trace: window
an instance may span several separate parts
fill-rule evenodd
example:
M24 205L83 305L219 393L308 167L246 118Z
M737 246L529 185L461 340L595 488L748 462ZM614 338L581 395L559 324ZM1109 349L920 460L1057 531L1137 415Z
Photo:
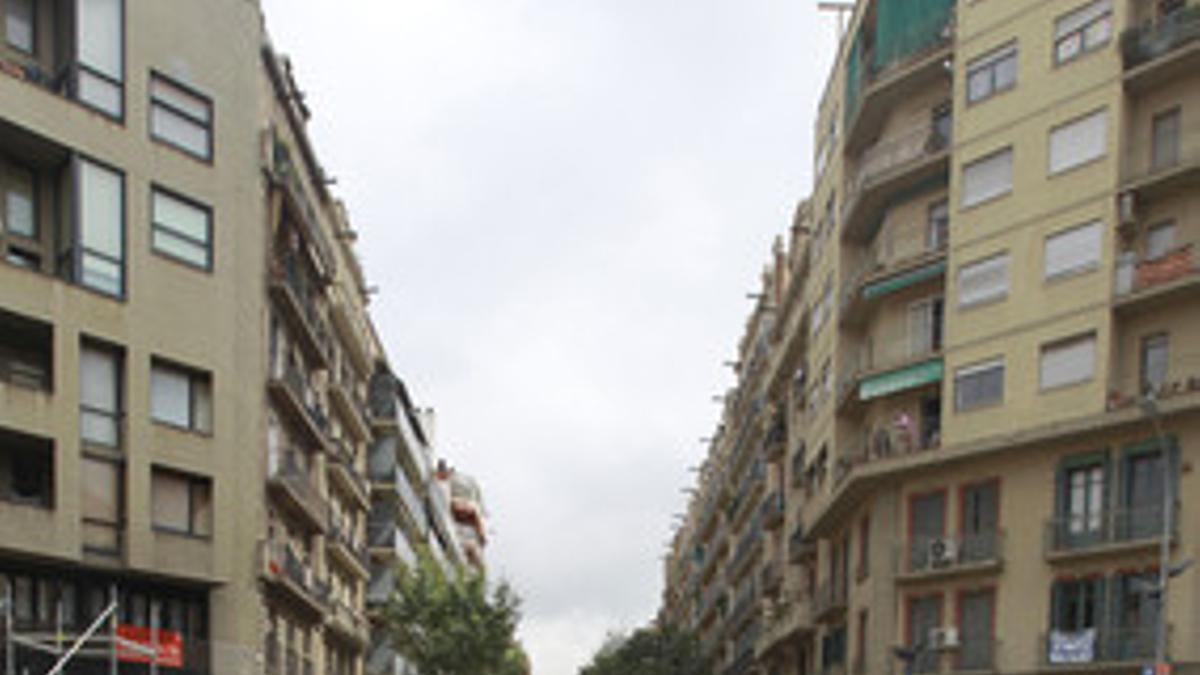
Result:
M1041 349L1040 362L1040 386L1043 391L1087 381L1093 377L1096 358L1096 337L1094 332L1045 345Z
M1149 446L1132 451L1124 457L1120 495L1122 511L1115 524L1117 538L1123 540L1150 538L1161 535L1163 528L1163 497L1166 486L1164 482L1164 467L1172 476L1171 492L1178 496L1177 473L1177 462L1172 459L1166 468L1163 463L1163 454L1156 441Z
M1052 627L1057 633L1076 633L1089 630L1094 630L1101 626L1104 613L1105 578L1097 578L1056 581L1052 589ZM1055 662L1055 650L1052 644L1050 652L1051 663Z
M152 72L150 86L151 109L150 116L151 135L155 139L164 142L200 159L209 160L212 155L212 105L209 100L157 74Z
M155 251L202 269L211 269L212 263L211 232L211 213L208 209L193 202L173 195L156 187L152 194L152 245Z
M1050 279L1069 276L1096 269L1100 261L1103 231L1101 222L1096 221L1051 235L1046 239L1044 250L1044 277Z
M861 609L858 615L857 644L857 648L855 660L855 670L858 672L865 672L866 661L868 649L868 609Z
M914 497L910 503L911 512L910 517L910 571L920 571L928 569L934 562L931 558L930 552L934 542L944 537L946 522L946 494L940 491Z
M1067 63L1082 55L1095 50L1106 44L1112 35L1112 0L1096 0L1059 18L1055 26L1055 64Z
M857 577L864 580L869 575L870 565L870 518L867 516L860 521L858 567Z
M81 437L85 444L114 448L120 446L120 433L122 389L122 356L117 350L85 342L81 349L80 366Z
M155 360L151 368L151 415L154 420L185 429L207 433L212 431L212 405L211 378L208 374Z
M1154 116L1152 124L1152 149L1151 166L1152 170L1159 170L1175 166L1179 160L1181 116L1181 109L1177 107Z
M1152 593L1148 593L1147 589L1155 588L1158 583L1157 572L1140 573L1124 572L1113 579L1116 594L1113 621L1113 634L1108 646L1118 659L1147 659L1154 654L1160 604Z
M960 555L964 562L973 562L991 560L995 558L997 553L997 536L999 524L999 483L996 479L963 487L962 495L962 528L963 540Z
M1166 332L1145 337L1141 340L1140 365L1140 378L1143 391L1160 391L1167 381L1169 366L1169 340Z
M152 475L152 495L153 523L156 528L168 531L202 537L209 537L212 533L212 519L211 480L156 468Z
M0 309L0 381L34 390L51 391L53 382L53 329L51 325Z
M1059 491L1060 507L1065 528L1060 528L1057 545L1070 547L1083 545L1101 538L1106 518L1106 496L1107 464L1103 456L1088 456L1069 460L1061 475Z
M965 308L991 301L1002 299L1007 296L1009 285L1009 275L1010 257L1007 252L967 264L958 270L958 307Z
M909 645L913 647L927 646L931 638L931 632L942 627L942 597L940 593L933 595L910 599L908 603L908 617ZM933 673L937 671L941 655L936 649L920 649L913 667L913 673Z
M83 516L83 547L87 552L112 555L119 553L121 548L120 534L123 496L123 466L115 461L86 456L81 459L81 480L82 491L81 512Z
M52 441L11 431L0 429L0 501L25 506L49 509L54 507L54 450Z
M958 598L961 639L956 670L967 671L987 671L993 669L994 606L995 602L994 591L987 589L962 593Z
M80 101L112 117L122 118L124 114L123 98L124 60L124 9L123 0L78 0L77 25L78 72L76 86L76 95Z
M1013 149L1009 147L966 165L963 170L963 208L974 206L1011 192L1013 185Z
M1172 251L1175 247L1175 241L1176 227L1174 221L1169 221L1150 226L1146 238L1146 259L1155 260L1164 256Z
M934 203L929 207L926 232L926 248L930 251L939 250L945 247L948 242L949 214L947 200L943 199Z
M909 306L909 324L910 356L917 357L938 351L942 348L942 331L944 310L942 297L928 299Z
M121 173L84 159L78 159L77 164L78 177L80 250L79 255L79 279L83 286L114 296L124 296L124 177Z
M37 174L27 166L0 158L0 240L3 244L3 256L9 263L31 268L40 268L43 258L42 229L39 224L40 210L38 206Z
M1052 129L1049 140L1049 174L1055 175L1077 167L1104 156L1106 150L1107 132L1107 110L1101 110Z
M28 54L33 54L35 42L35 0L5 0L5 34L7 44L15 49Z
M1016 43L1012 43L973 60L967 67L967 103L976 103L1015 86L1017 80L1018 60L1018 52Z
M966 411L1003 402L1004 393L1004 364L1002 358L957 369L955 376L955 395L956 411Z

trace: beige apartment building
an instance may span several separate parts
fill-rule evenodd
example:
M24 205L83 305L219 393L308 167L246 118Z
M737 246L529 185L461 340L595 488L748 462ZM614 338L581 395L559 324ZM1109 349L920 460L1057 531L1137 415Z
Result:
M1195 466L1200 459L1200 272L1194 252L1200 219L1200 5L1180 0L860 0L856 4L818 111L814 187L770 263L740 349L738 375L666 568L663 619L696 628L717 672L816 673L1087 672L1138 673L1155 658L1161 604L1155 591L1165 530L1173 565L1200 556ZM1177 672L1200 672L1200 579L1189 569L1171 580L1166 597L1167 654Z
M429 545L448 566L465 564L448 500L433 484L431 429L391 371L367 310L367 285L353 247L356 236L343 205L334 197L305 130L309 112L287 61L272 50L258 3L239 0L156 2L149 0L0 0L0 424L0 674L44 673L91 627L99 628L68 663L65 673L142 673L326 675L407 672L372 625L368 602L385 602L394 564L409 561L414 548Z

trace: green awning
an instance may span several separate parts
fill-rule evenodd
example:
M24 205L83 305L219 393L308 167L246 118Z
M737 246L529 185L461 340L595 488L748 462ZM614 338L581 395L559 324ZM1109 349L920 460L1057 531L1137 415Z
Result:
M940 260L899 275L868 284L863 289L862 294L865 299L872 299L884 296L930 279L942 276L946 270L946 260Z
M866 378L861 383L859 389L859 397L861 401L866 401L898 392L939 381L944 377L944 364L941 356L931 360Z

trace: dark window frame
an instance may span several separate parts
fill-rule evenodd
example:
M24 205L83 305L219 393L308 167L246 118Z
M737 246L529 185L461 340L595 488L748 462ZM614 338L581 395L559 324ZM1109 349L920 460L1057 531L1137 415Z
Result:
M154 464L151 468L151 524L154 531L206 541L210 541L214 538L215 522L209 522L209 532L203 533L197 531L196 522L196 488L207 488L211 514L209 520L215 520L215 511L213 499L214 482L211 477L190 473L162 465ZM155 510L153 481L155 475L165 475L187 482L188 491L188 525L186 529L174 527L160 523L155 518Z
M214 227L214 211L211 206L157 183L152 183L150 191L149 217L151 229L150 246L152 252L193 269L211 273L215 266ZM177 231L170 226L159 222L155 216L155 199L159 194L204 212L206 219L206 241L200 241L184 233ZM188 244L202 248L205 252L205 263L201 265L156 246L154 236L158 233L183 241Z
M147 84L147 126L149 137L153 141L174 149L195 160L211 166L215 160L215 144L216 114L215 105L212 97L157 70L151 69ZM191 149L167 137L156 134L153 127L153 116L156 108L161 108L188 123L196 125L206 132L206 151L204 155L197 154ZM156 99L153 91L155 79L167 85L197 99L207 107L209 120L205 121L197 118L187 111L183 110L167 101Z

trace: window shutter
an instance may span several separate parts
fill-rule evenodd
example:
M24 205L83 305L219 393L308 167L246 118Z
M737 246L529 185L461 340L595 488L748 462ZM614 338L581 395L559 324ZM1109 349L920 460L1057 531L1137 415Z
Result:
M1013 152L1011 147L966 165L963 170L963 207L969 207L1012 190Z
M1049 173L1053 175L1075 167L1105 155L1107 111L1101 110L1080 119L1070 122L1051 131L1049 152L1050 158Z
M1085 269L1099 264L1102 244L1102 226L1098 220L1051 236L1046 240L1045 249L1044 271L1046 279Z
M960 268L958 280L959 307L967 306L1006 295L1008 291L1008 275L1010 256L1006 253L994 257L968 264Z
M1090 379L1094 372L1096 356L1095 351L1095 334L1088 335L1042 348L1040 371L1041 389L1047 389L1072 384Z

